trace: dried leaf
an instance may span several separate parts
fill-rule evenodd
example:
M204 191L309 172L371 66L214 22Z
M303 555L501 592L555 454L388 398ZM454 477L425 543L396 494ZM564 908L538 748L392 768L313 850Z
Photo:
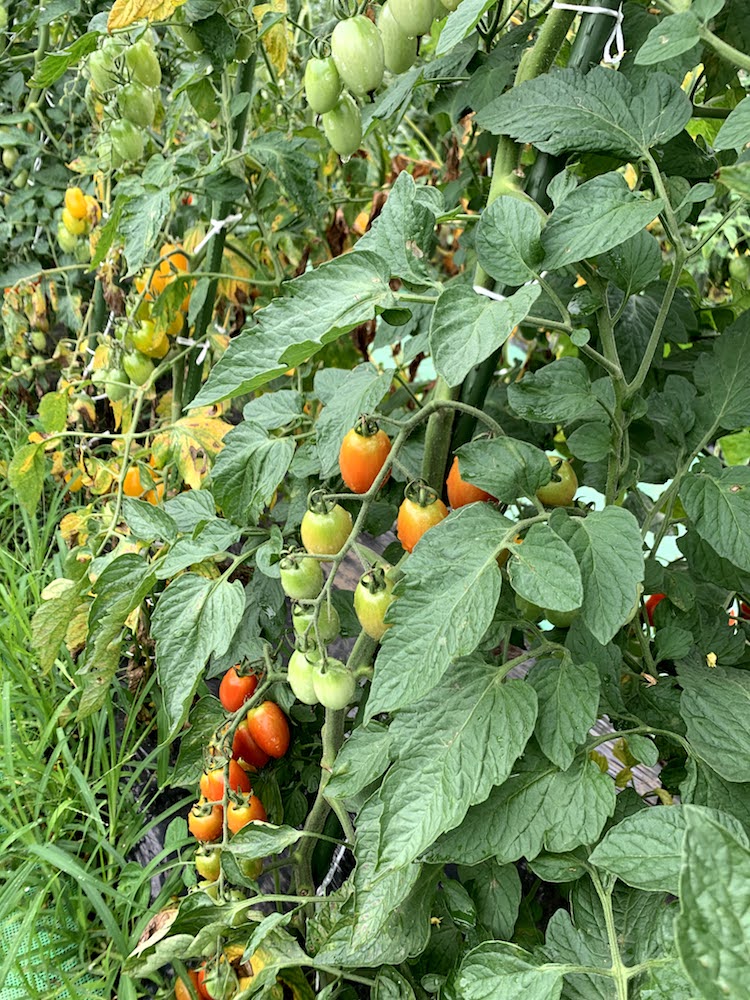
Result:
M163 21L169 18L185 0L115 0L108 17L107 26L109 32L128 27L137 20L144 19L151 21Z

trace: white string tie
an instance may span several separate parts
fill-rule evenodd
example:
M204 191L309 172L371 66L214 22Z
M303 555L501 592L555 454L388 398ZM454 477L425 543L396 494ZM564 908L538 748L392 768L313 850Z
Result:
M617 66L625 55L625 49L622 25L624 17L622 9L622 4L616 9L595 5L585 5L554 1L553 8L591 14L603 14L615 18L615 25L606 42L603 53L603 61ZM616 44L616 52L611 51Z
M211 219L209 228L206 234L192 252L196 254L216 235L223 229L233 225L242 219L242 214L232 214L221 220Z

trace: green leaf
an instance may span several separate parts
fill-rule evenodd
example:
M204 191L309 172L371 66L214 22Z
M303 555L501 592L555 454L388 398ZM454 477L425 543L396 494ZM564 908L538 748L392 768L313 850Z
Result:
M223 849L240 858L256 859L280 854L287 848L298 842L302 835L302 831L289 826L275 826L269 823L257 821L247 825L237 833L233 835L231 841Z
M178 531L182 533L192 532L205 521L215 518L216 513L215 502L210 491L206 489L192 489L183 492L165 502L162 507L176 523Z
M181 737L177 761L170 773L170 784L178 787L193 788L197 785L204 769L206 748L213 739L216 732L226 718L226 714L218 699L213 697L202 697L190 711L188 727Z
M641 1000L696 1000L695 991L685 972L675 958L673 963L653 967L647 970L640 986L640 992Z
M498 281L510 285L521 285L538 275L544 254L541 239L543 216L538 207L531 200L510 196L501 196L491 203L483 212L476 230L475 245L479 263L489 275Z
M287 473L295 452L295 443L291 437L269 437L267 431L252 422L245 421L226 434L224 447L219 453L213 467L212 486L214 496L226 515L240 525L256 524L264 509L271 501L277 488Z
M304 139L291 139L287 133L269 132L254 135L247 154L274 175L286 194L308 217L319 211L318 189L315 181L314 160L305 149L306 144Z
M176 538L177 526L171 516L162 508L141 500L126 497L123 501L123 516L133 535L137 538L144 541L151 541L158 539L169 542Z
M494 0L463 0L459 7L450 13L440 35L436 51L436 55L443 55L470 35L488 9L493 6Z
M80 36L66 49L47 55L36 68L32 77L27 84L31 88L46 89L56 82L73 65L97 48L98 32L91 31Z
M485 799L492 786L503 783L532 733L536 716L536 696L531 686L520 680L502 682L499 673L483 662L463 660L454 665L449 680L419 702L397 714L390 726L392 746L399 756L384 778L379 794L383 804L380 831L379 866L401 868L416 858L442 833L459 825L470 806Z
M699 31L700 25L697 17L690 11L685 11L664 18L654 27L644 43L635 54L635 65L650 65L679 56L691 50L700 40Z
M568 852L557 854L550 854L542 851L533 861L529 862L529 867L538 877L547 882L560 883L566 883L575 881L587 873L587 855L585 849L581 848L573 852Z
M434 249L436 213L431 194L427 194L424 187L417 185L408 171L401 171L389 194L383 209L370 228L356 244L355 252L369 251L388 262L392 277L397 277L411 285L423 286L432 283L431 271L428 263Z
M560 659L545 658L536 663L528 678L537 693L539 706L535 730L536 737L542 750L551 761L564 771L572 764L577 747L585 741L589 731L596 721L599 699L600 681L596 666L590 663L577 664L567 655Z
M159 236L165 219L170 211L171 193L169 189L151 189L147 187L142 188L126 201L119 224L119 231L124 238L123 252L127 262L127 276L132 276L142 269L154 256L154 247L158 245Z
M562 970L549 965L542 956L537 958L516 945L502 942L487 942L474 949L463 960L457 975L458 992L462 1000L559 1000L563 985Z
M581 615L584 624L601 645L606 645L629 619L639 598L638 585L642 583L644 575L644 562L640 529L636 518L624 508L612 506L598 512L591 512L584 518L570 518L561 511L551 517L551 526L567 543L575 555L580 567L584 592Z
M35 511L42 493L46 469L46 462L44 452L44 442L23 444L14 454L8 468L7 476L10 485L24 509L32 515Z
M597 421L593 421L579 425L567 438L567 446L574 456L586 462L598 462L605 458L609 453L611 446L611 430L608 424Z
M743 466L733 466L716 472L707 470L689 473L682 482L679 495L692 526L705 541L720 555L745 572L750 571L750 468Z
M719 823L690 814L684 841L683 863L679 883L680 913L675 922L676 943L681 961L690 978L704 997L741 997L747 993L747 974L750 956L750 850Z
M681 712L686 724L688 738L697 753L720 775L728 781L750 782L750 674L747 670L734 668L699 666L685 663L679 666L678 675L682 687Z
M459 872L460 881L466 885L475 907L479 931L489 940L506 940L512 937L518 916L522 893L521 881L515 864L499 865L493 858L476 866L462 867Z
M521 380L510 384L508 388L508 401L512 409L524 419L536 422L565 424L582 417L596 406L597 412L601 412L592 391L590 378L584 363L575 358L562 358L533 372L526 372Z
M285 389L278 389L263 394L251 400L243 408L243 418L267 430L274 430L283 428L290 424L299 422L303 414L304 397L295 390Z
M322 477L330 476L337 470L339 451L345 434L353 427L361 414L373 414L388 392L392 382L394 369L390 368L381 373L370 362L358 366L346 374L334 395L328 400L316 425L316 441Z
M156 642L157 674L162 693L168 740L174 737L184 722L194 694L209 656L213 653L220 655L227 649L241 620L245 605L244 591L241 582L216 581L188 573L171 582L160 597L152 618L152 633Z
M55 433L63 431L66 425L68 402L68 395L63 392L48 392L39 400L38 409L38 415L44 431L48 433Z
M725 813L730 813L741 822L746 832L750 833L750 784L730 782L725 779L701 760L688 761L686 765L687 777L680 787L682 802L706 806Z
M606 252L644 229L662 211L663 203L660 199L648 200L631 192L623 176L615 171L594 178L573 190L560 205L554 209L542 233L541 239L544 251L544 268L554 270L574 262Z
M723 123L713 143L714 148L719 150L728 149L742 149L748 141L750 136L750 97L745 97L732 111L728 117Z
M746 322L737 321L714 342L712 352L699 358L695 365L695 382L697 387L708 396L717 424L728 430L735 430L750 423L750 346Z
M559 154L570 150L613 153L631 159L645 155L650 148L664 143L681 132L691 117L691 103L677 81L661 73L650 75L645 84L636 91L625 75L596 66L587 73L572 68L545 74L511 89L486 106L477 116L477 124L495 134L504 134L524 143L531 143L544 152Z
M326 788L326 798L344 799L352 797L378 778L386 769L390 760L391 734L385 726L374 722L366 726L361 726L354 730L338 752Z
M439 682L452 660L473 653L491 623L500 593L502 577L496 561L496 552L503 535L512 528L512 523L487 504L473 504L460 509L425 533L404 565L406 579L398 600L393 603L390 615L393 626L385 633L377 659L365 719L411 704L432 690Z
M657 239L644 229L599 257L596 262L599 273L604 277L612 281L629 296L642 290L659 278L662 264L661 250Z
M468 285L454 282L443 291L437 301L433 311L430 329L430 348L436 368L450 386L459 385L472 368L483 361L506 341L516 327L525 319L541 292L539 285L524 287L500 301L477 293Z
M581 606L584 591L579 567L574 554L565 542L547 524L535 524L528 530L521 544L513 544L510 549L511 555L508 571L513 588L521 597L543 608L563 612L575 610Z
M69 626L82 602L79 585L71 580L56 580L54 595L44 600L35 612L31 621L31 639L33 647L39 659L40 670L46 674L53 666L60 651L60 645L64 640Z
M229 348L212 370L208 380L192 405L199 407L230 397L251 392L282 373L310 358L325 344L331 342L385 309L395 307L396 299L390 288L390 265L371 252L361 251L334 258L286 284L287 294L273 300L271 304L257 314L257 323L231 342Z
M214 517L200 525L188 536L179 538L172 546L164 558L154 566L157 579L169 579L182 570L205 560L224 553L241 537L241 530L228 521Z
M604 928L583 919L578 923L566 910L558 909L553 914L546 928L544 951L549 960L568 966L581 966L605 970L611 966L611 953ZM616 986L610 979L592 974L570 974L565 977L565 996L582 1000L616 1000Z
M458 449L457 453L460 458L460 470L462 479L478 486L503 503L513 503L520 498L533 498L539 488L549 483L552 475L551 466L544 452L524 441L504 436L491 439L478 439Z
M415 994L410 984L397 970L389 966L385 966L378 971L372 996L374 1000L414 1000Z
M461 827L442 836L425 855L429 862L475 864L493 857L500 863L508 863L522 858L534 859L543 848L554 853L570 851L583 844L590 844L596 841L615 806L615 783L590 760L582 760L563 773L538 754L527 753L506 782L492 791L486 800L470 809Z

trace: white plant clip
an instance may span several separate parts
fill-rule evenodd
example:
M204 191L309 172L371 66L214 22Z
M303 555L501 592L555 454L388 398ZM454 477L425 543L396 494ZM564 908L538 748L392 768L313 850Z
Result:
M579 13L594 14L602 14L615 18L615 25L606 42L602 57L603 61L617 66L625 55L625 49L622 25L624 17L622 9L622 4L616 9L595 5L585 5L554 1L552 7L558 9L571 10ZM613 44L617 47L615 53L612 52Z
M209 228L206 234L193 251L194 254L200 252L209 241L223 229L233 225L242 219L242 214L232 214L221 220L211 219Z

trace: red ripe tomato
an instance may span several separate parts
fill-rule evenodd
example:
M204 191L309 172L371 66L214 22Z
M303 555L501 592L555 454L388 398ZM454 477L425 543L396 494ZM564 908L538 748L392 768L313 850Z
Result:
M362 419L357 426L349 431L344 438L339 452L339 465L343 481L352 492L360 494L365 493L370 489L385 463L391 448L390 440L385 432L379 429L376 422Z
M222 802L224 793L224 765L211 768L203 773L200 780L200 790L207 800L213 802ZM246 773L236 760L231 759L229 763L229 786L232 791L250 792L251 788L251 783Z
M451 507L455 509L479 501L491 501L495 499L488 493L476 486L462 479L459 470L459 460L456 456L451 467L446 483L448 499Z
M645 605L646 614L649 625L653 626L653 615L656 607L666 596L664 593L658 593L649 596L646 600Z
M425 483L418 481L407 485L406 496L399 509L397 521L397 535L404 549L411 553L418 542L427 530L448 516L447 507Z
M290 733L288 721L285 715L278 705L270 701L265 701L259 706L250 710L247 717L247 724L250 735L261 750L273 757L278 759L284 756L288 749L290 741Z
M221 835L223 827L223 809L221 805L211 805L202 799L192 807L188 817L188 826L190 831L196 839L202 842L211 842L217 840Z
M227 824L230 831L236 833L249 823L257 821L265 822L267 818L266 810L257 795L251 793L242 797L242 800L238 802L230 801L227 810Z
M197 984L200 1000L215 1000L215 997L209 991L205 982L208 972L204 964L198 971L198 975Z
M247 720L243 720L235 731L232 749L233 757L244 762L257 769L264 767L270 759L268 754L261 750L249 732Z
M251 698L258 685L258 677L254 674L239 675L236 666L229 669L222 679L219 689L219 699L224 709L229 712L236 712L245 702Z

